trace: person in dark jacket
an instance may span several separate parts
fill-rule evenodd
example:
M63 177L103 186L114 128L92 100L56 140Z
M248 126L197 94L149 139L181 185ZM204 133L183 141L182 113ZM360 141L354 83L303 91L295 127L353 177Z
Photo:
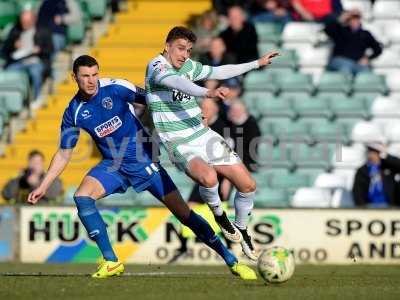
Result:
M259 57L257 48L258 38L254 25L246 21L246 18L243 9L239 6L234 6L228 9L228 19L229 27L225 31L221 32L220 36L224 41L226 45L228 53L234 55L237 63L244 63L249 62L255 60Z
M400 172L400 159L394 156L387 154L384 147L380 144L369 144L367 148L367 162L357 170L355 177L353 188L353 199L356 206L379 207L400 206L400 183L398 179Z
M40 28L48 28L52 34L52 38L54 46L54 52L56 53L65 48L66 44L66 36L67 28L66 24L63 20L63 15L68 14L68 9L65 0L44 0L41 5L39 9L37 26Z
M229 64L235 64L236 62L233 56L230 54L226 52L226 47L225 43L223 39L219 37L213 37L210 42L209 51L204 54L200 56L199 60L203 65L218 66Z
M370 70L370 61L379 56L382 52L382 47L380 44L369 31L362 29L361 14L358 10L352 10L342 14L338 21L333 21L328 23L325 28L325 31L329 37L333 40L334 46L330 61L328 67L329 70L342 72L355 75L359 72L368 71ZM368 49L372 50L372 54L367 54Z
M37 187L42 180L45 174L44 167L44 156L40 151L34 150L29 153L28 158L28 166L22 170L19 176L10 180L5 186L2 192L3 198L10 202L19 203L26 203L26 199L29 193ZM52 201L56 199L62 195L63 189L61 181L58 178L50 187L46 193L45 198L44 198L46 202Z
M43 73L50 68L50 57L53 50L53 46L51 38L51 34L47 28L38 28L35 26L36 20L36 16L32 10L26 10L21 12L18 22L10 31L4 43L2 50L2 54L6 61L5 67L7 70L26 71L28 74L33 86L34 94L35 99L39 94L43 79Z

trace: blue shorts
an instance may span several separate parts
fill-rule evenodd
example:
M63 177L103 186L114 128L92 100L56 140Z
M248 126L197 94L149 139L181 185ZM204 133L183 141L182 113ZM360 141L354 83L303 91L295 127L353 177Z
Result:
M115 193L124 193L131 185L137 193L146 190L153 194L153 196L160 200L172 191L177 190L176 186L164 168L160 165L156 163L136 164L133 169L132 166L120 166L117 170L112 168L112 162L108 160L104 160L89 171L87 175L96 178L102 185L105 190L105 196Z

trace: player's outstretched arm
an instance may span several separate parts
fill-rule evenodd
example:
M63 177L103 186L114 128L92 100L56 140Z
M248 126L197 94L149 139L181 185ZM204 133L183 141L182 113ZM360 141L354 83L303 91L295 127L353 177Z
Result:
M279 52L273 51L264 55L257 60L247 63L239 64L235 64L225 65L217 67L212 67L212 71L209 79L223 80L238 76L248 72L255 69L271 64L274 57L279 56Z
M48 170L43 180L39 186L28 195L27 203L36 204L46 193L46 192L55 179L60 175L67 165L71 158L73 149L62 149L60 148L54 155L51 162Z

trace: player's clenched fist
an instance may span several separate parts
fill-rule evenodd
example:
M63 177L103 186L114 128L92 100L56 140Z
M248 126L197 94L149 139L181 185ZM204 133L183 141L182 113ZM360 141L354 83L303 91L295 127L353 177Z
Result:
M206 96L209 98L216 98L225 99L229 93L229 88L225 87L220 87L214 90L210 90L208 91Z
M261 57L258 61L258 63L260 67L265 66L271 64L272 60L272 58L276 57L280 55L279 52L275 51L271 51L273 52L270 52Z
M31 192L28 196L27 202L31 204L35 204L44 196L46 191L43 188L39 187L37 188Z

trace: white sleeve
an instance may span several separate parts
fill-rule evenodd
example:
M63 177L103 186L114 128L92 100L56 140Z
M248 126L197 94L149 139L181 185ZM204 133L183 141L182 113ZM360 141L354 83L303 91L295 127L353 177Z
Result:
M241 75L250 71L254 69L258 69L259 65L257 60L248 63L238 64L222 65L224 66L213 67L210 76L207 78L211 79L215 79L220 80L227 79Z
M178 75L170 75L162 78L158 83L169 88L178 90L186 94L191 95L197 97L205 97L208 90L208 89L199 86L195 84L191 81L185 78Z

